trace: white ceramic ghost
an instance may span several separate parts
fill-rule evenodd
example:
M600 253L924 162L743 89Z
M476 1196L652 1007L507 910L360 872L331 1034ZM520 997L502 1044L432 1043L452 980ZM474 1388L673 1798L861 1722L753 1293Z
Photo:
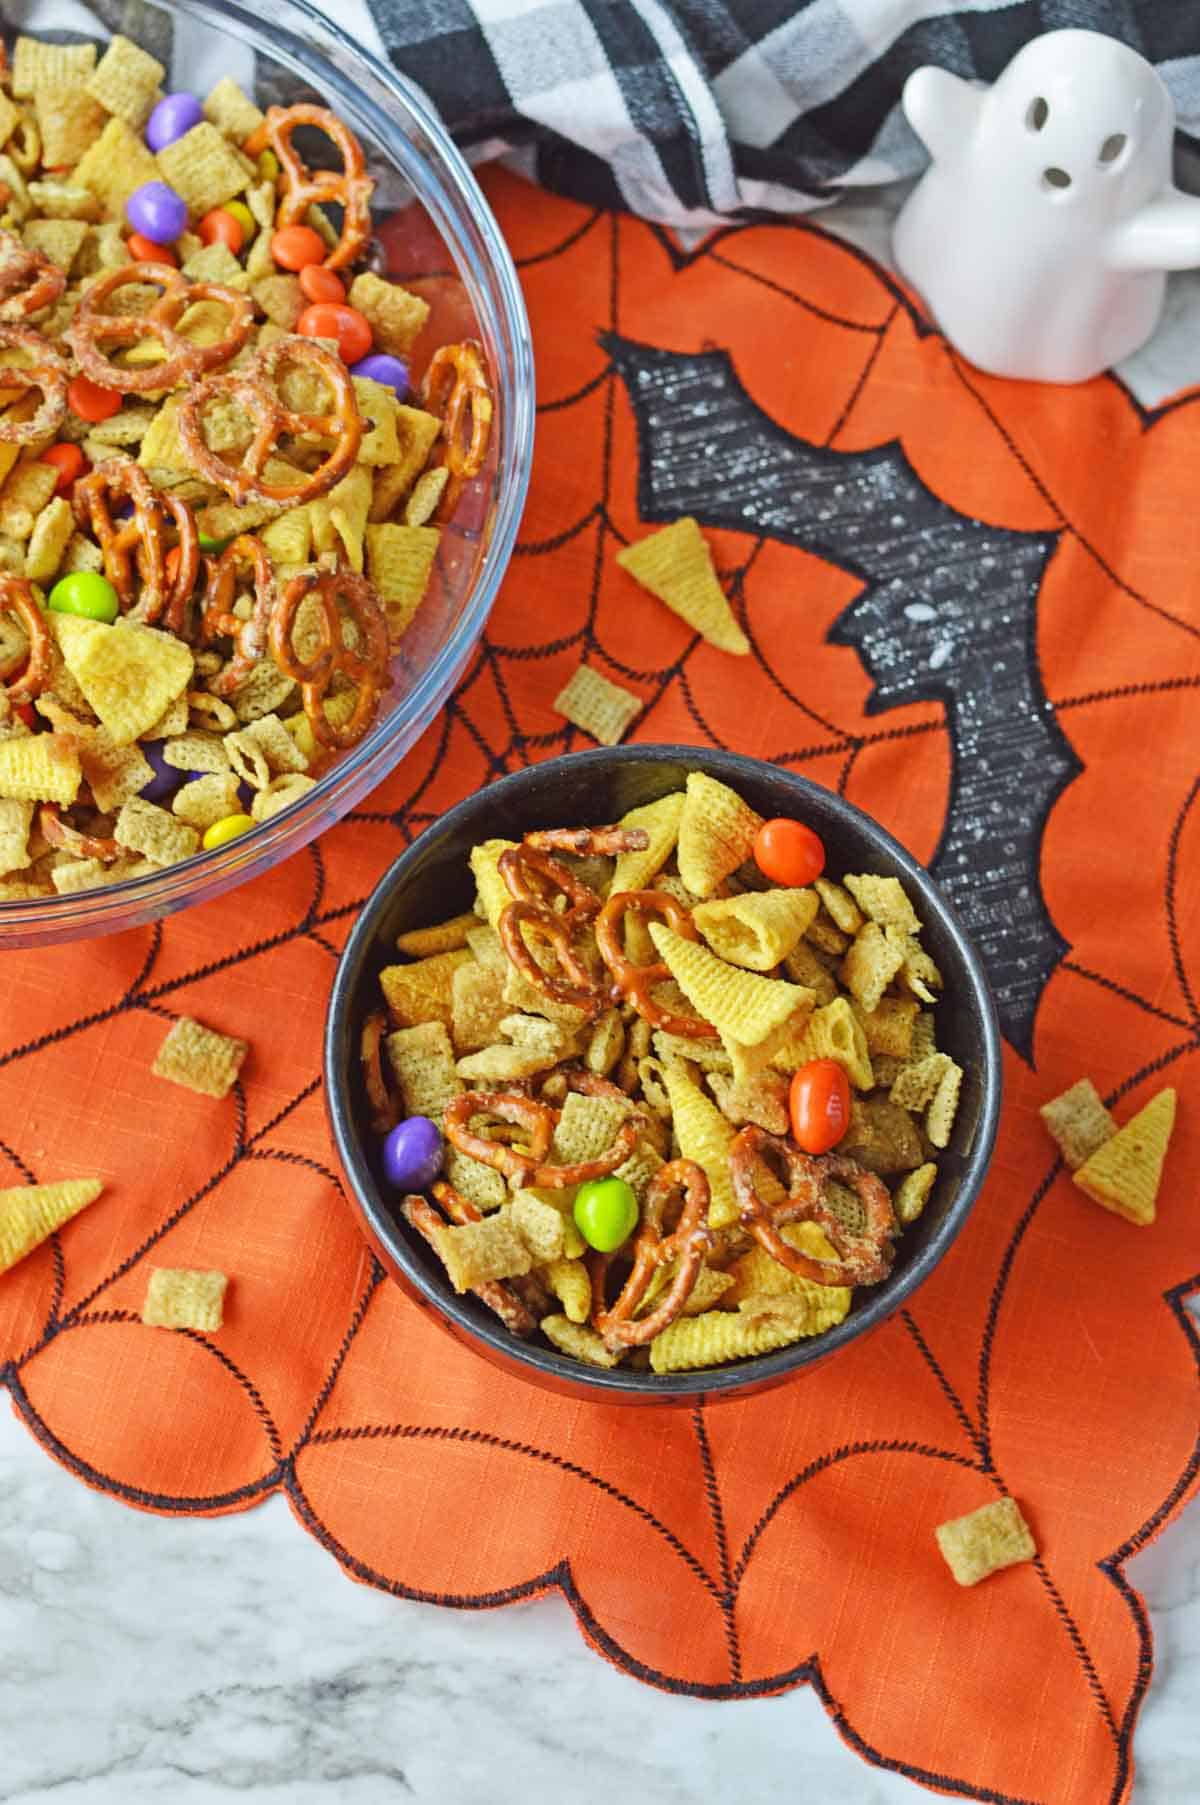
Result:
M1136 350L1155 330L1164 301L1165 271L1200 265L1200 202L1171 185L1174 103L1152 65L1127 47L1102 33L1066 29L1039 36L1021 50L991 88L978 87L933 66L912 73L903 91L903 108L933 160L898 217L893 241L897 267L919 291L947 338L970 362L999 375L1066 383L1083 381Z

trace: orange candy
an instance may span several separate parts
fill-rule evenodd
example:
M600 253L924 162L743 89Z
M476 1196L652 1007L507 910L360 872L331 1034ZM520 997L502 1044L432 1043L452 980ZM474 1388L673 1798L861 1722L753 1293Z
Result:
M109 419L121 409L124 399L119 392L107 388L80 374L72 380L67 389L67 398L70 409L82 419L90 423L96 423Z
M170 247L161 245L137 232L130 234L126 241L126 245L132 259L138 262L161 262L178 268L178 257Z
M831 1057L808 1062L793 1074L789 1089L789 1110L792 1138L803 1151L818 1156L829 1151L843 1139L850 1125L851 1102L848 1077L840 1063Z
M277 265L287 270L298 271L307 266L323 263L327 253L327 247L321 235L312 227L296 224L280 228L272 235L270 246L272 256Z
M198 234L205 245L224 243L233 255L239 255L245 241L246 234L243 226L236 216L224 208L214 208L199 219L196 229Z
M60 495L69 490L76 480L86 472L89 467L81 449L74 443L65 442L52 445L37 460L54 467L58 472L55 494Z
M337 273L318 264L308 264L299 271L298 278L300 288L307 301L314 303L330 303L345 302L346 287Z
M344 303L317 303L306 308L297 322L296 332L307 337L336 340L340 357L346 365L353 365L367 355L373 342L372 328L364 315L356 309Z
M763 874L774 882L785 887L804 888L820 876L825 867L825 849L821 840L813 830L801 822L786 818L776 818L763 823L756 836L753 851L755 861Z

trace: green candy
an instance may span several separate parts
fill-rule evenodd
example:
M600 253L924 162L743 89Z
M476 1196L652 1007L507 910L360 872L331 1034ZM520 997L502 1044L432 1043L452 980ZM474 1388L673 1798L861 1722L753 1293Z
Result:
M47 606L50 610L110 623L116 620L120 610L118 594L110 582L99 573L87 571L76 571L60 579L51 590L47 599Z
M574 1219L581 1235L592 1248L605 1253L614 1251L625 1242L637 1224L639 1212L636 1197L629 1184L615 1176L585 1182L578 1188L573 1207Z

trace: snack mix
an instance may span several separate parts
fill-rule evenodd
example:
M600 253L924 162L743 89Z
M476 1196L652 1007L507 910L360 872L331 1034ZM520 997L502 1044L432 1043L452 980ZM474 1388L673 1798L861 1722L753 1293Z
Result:
M472 1292L515 1336L537 1338L592 1366L632 1365L663 1373L717 1366L822 1333L848 1315L853 1290L887 1278L898 1237L923 1211L951 1136L964 1072L936 1043L934 1009L943 984L903 885L892 875L826 876L822 841L799 820L762 820L731 788L695 771L685 789L634 809L614 826L555 829L477 844L469 858L477 892L474 911L399 936L400 961L381 972L382 1001L365 1020L361 1052L377 1168L401 1215L435 1252L456 1292Z
M434 348L415 393L409 375L430 310L425 300L378 274L363 150L342 120L318 105L259 108L227 77L205 98L162 91L163 66L119 35L104 49L18 38L10 61L0 45L0 903L84 891L151 873L239 837L309 792L331 759L369 731L390 681L390 658L424 596L445 521L486 458L494 403L481 348L471 341ZM339 167L310 169L293 139L300 127L306 148L323 134Z

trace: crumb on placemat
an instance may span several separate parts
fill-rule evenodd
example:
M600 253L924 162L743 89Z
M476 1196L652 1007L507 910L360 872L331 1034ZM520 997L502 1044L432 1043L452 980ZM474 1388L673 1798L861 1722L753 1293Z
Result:
M1073 1171L1078 1170L1109 1140L1117 1134L1117 1124L1106 1107L1090 1078L1084 1077L1067 1090L1040 1107L1039 1113L1059 1148L1065 1163Z
M644 705L641 699L607 679L586 665L580 665L554 700L553 708L567 720L587 733L602 745L618 744Z
M1008 1566L1032 1560L1037 1554L1036 1544L1015 1500L1005 1496L961 1517L943 1522L934 1531L940 1549L955 1579L961 1586L968 1587Z
M203 1331L217 1331L223 1324L223 1302L228 1283L228 1275L215 1270L154 1268L151 1272L142 1309L142 1320L146 1325L171 1329L188 1328Z
M236 1081L248 1051L248 1042L219 1033L188 1017L181 1017L171 1028L160 1047L152 1068L153 1074L203 1095L219 1098L227 1096Z

